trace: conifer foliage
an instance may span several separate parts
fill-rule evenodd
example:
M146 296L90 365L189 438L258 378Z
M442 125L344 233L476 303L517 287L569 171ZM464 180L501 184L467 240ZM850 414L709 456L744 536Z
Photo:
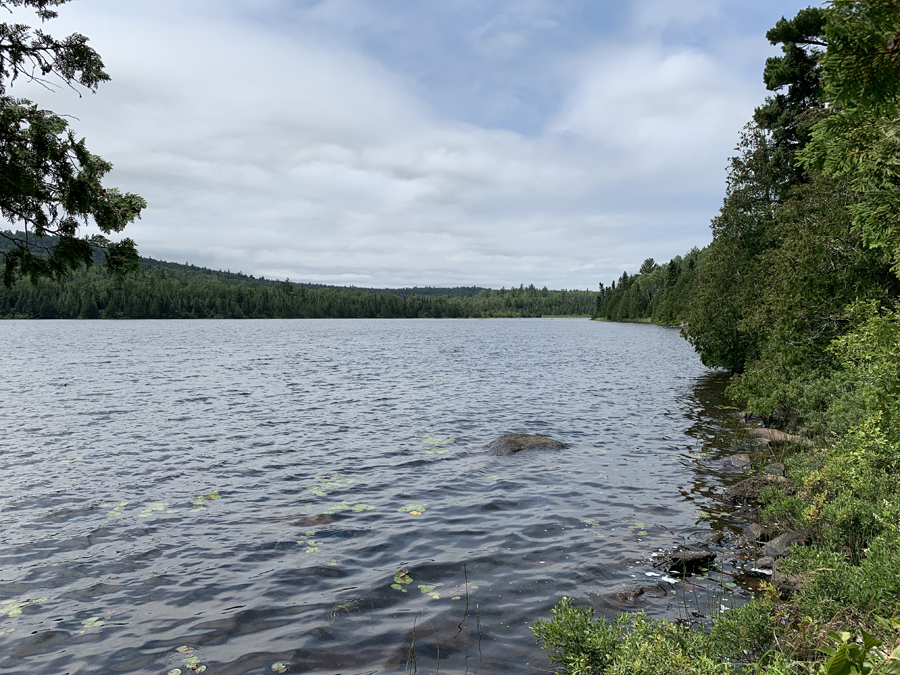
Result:
M95 250L103 251L102 261L111 272L137 270L138 258L134 243L129 237L113 242L108 236L118 233L138 217L147 204L140 196L104 186L102 181L113 165L89 151L83 139L78 139L65 119L24 99L12 97L8 91L18 79L35 82L48 88L63 85L93 92L109 78L99 55L89 45L86 36L76 33L60 39L24 23L0 23L0 217L22 231L21 237L0 230L0 236L9 244L2 253L2 281L8 289L23 275L34 282L43 277L60 279L70 271L93 264ZM42 24L57 17L55 8L71 0L0 0L0 10L32 8ZM85 234L86 227L93 225L100 231L96 234ZM53 235L53 245L43 245L42 238Z

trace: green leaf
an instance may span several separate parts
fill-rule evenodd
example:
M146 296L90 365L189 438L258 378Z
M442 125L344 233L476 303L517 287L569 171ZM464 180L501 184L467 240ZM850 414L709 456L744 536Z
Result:
M884 643L864 630L862 632L863 644L866 652L870 651L873 647L880 646Z
M833 657L826 662L825 671L825 675L853 675L853 668L847 653L847 645L845 644L839 648Z

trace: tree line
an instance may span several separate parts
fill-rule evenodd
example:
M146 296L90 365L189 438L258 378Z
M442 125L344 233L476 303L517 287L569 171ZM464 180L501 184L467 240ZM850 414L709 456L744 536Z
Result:
M82 268L61 279L19 280L4 294L0 293L0 318L58 319L351 318L477 318L500 317L590 316L597 293L589 291L539 289L532 285L500 290L473 287L453 289L416 288L408 289L366 289L302 284L256 278L238 273L223 272L141 258L139 271L125 275L113 273L100 266Z

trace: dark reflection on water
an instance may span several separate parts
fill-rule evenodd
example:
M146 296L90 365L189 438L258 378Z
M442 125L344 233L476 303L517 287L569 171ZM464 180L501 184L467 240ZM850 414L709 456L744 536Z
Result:
M716 529L732 536L737 523L706 518L724 481L705 461L740 442L736 417L722 398L723 378L705 370L677 332L651 326L596 323L581 320L2 322L5 382L0 396L5 422L0 443L0 669L5 673L165 673L169 671L224 673L318 672L357 673L405 671L413 663L421 671L507 673L550 666L527 627L567 594L608 614L638 607L672 619L712 603L739 603L740 588L719 584L714 601L664 580L649 563L651 553L676 544L707 541ZM569 442L571 450L492 458L480 446L505 432L541 433Z

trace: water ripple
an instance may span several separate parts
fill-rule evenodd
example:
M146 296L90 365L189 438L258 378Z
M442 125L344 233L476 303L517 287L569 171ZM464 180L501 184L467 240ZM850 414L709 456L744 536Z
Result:
M510 673L549 666L527 627L567 594L610 614L630 606L609 594L624 583L643 582L650 552L710 531L697 509L719 484L715 475L699 472L693 453L727 431L723 416L712 411L722 389L675 332L650 326L603 324L581 320L2 322L7 355L0 401L8 424L0 437L0 603L0 668L3 672L160 673L205 665L210 673L262 673L281 662L292 672L376 673L402 671L411 664L451 672ZM542 433L572 444L566 452L527 452L511 457L491 457L482 447L500 433ZM658 614L673 614L679 599L664 586L640 600Z

